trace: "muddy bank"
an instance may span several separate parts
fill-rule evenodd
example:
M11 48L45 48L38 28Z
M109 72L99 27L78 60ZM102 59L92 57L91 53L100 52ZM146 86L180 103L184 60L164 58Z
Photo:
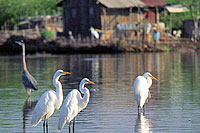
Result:
M144 45L140 47L138 45L134 44L130 44L125 41L108 41L104 42L102 41L98 41L79 43L74 44L72 43L67 42L64 38L59 38L55 40L51 40L49 41L41 39L42 38L34 39L25 38L22 36L11 36L10 38L5 41L1 46L0 44L0 54L17 54L21 53L21 47L15 43L16 40L20 40L22 39L25 41L26 45L26 53L31 54L41 53L58 54L79 53L110 53L131 52L162 52L167 50L162 46L165 46L160 44L156 45ZM181 51L181 49L183 49L187 51L188 48L181 45L177 46L169 46L165 45L166 46L167 46L169 51L177 50ZM194 45L188 49L192 50L196 51L198 46Z

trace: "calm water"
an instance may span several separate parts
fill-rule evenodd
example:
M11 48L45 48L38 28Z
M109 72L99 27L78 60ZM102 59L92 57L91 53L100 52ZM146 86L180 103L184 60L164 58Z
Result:
M80 133L102 133L111 132L115 133L144 132L200 132L200 53L146 53L144 54L117 54L111 55L107 54L103 55L60 55L56 56L42 55L27 56L27 65L29 70L38 82L39 91L32 93L31 101L26 101L26 93L21 80L21 56L0 56L0 132L24 132L31 133L42 132L42 122L36 127L32 127L30 123L31 113L37 101L46 90L53 89L52 80L54 73L57 69L61 69L72 72L72 76L63 76L61 80L65 97L71 89L77 88L82 77L87 77L96 83L96 85L89 85L91 96L90 101L87 108L80 113L76 119L75 132ZM146 111L145 115L137 116L137 107L132 88L136 76L142 74L147 70L160 80L158 82L154 81L151 90L152 97L146 107ZM49 120L49 132L57 132L57 123L59 115L59 111L57 109ZM68 132L68 125L66 125L62 132Z

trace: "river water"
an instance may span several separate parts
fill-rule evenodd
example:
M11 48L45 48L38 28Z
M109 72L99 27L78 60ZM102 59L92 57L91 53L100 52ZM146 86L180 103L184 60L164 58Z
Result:
M200 132L200 53L194 53L127 53L125 54L81 54L59 55L27 55L26 59L28 68L31 74L35 77L38 82L39 91L32 92L31 99L27 100L26 93L21 80L21 56L0 56L0 132L25 132L30 133L43 132L42 127L42 121L37 127L32 127L30 123L32 110L40 97L45 91L56 88L52 84L52 80L54 73L57 69L62 69L71 72L72 75L63 76L60 80L63 86L64 98L73 89L77 89L80 81L83 77L87 77L96 83L95 85L87 85L91 93L91 97L87 108L80 112L76 118L75 133L121 133L144 132ZM133 91L133 83L138 74L140 75L147 71L151 72L160 81L154 81L151 90L151 98L145 108L145 114L137 115L137 106ZM56 132L59 115L59 110L56 110L53 115L49 119L49 132ZM68 132L68 124L64 128L61 132Z

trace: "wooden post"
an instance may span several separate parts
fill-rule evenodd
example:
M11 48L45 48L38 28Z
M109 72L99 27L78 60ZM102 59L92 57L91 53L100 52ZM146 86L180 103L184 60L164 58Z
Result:
M129 20L130 24L131 24L133 16L132 11L133 13L133 9L131 8L130 7L129 14Z
M106 18L106 8L103 8L103 17L104 23L103 21L104 25L104 32L103 32L105 35L105 40L106 38L106 33L107 29L106 20L105 16Z
M138 46L138 44L140 39L139 38L139 32L140 34L139 30L140 28L138 24L137 26L137 33L136 42ZM140 23L140 19L139 8L136 9L138 9L137 16L137 23L139 24Z
M170 21L169 19L170 23L169 29L170 35L172 32L172 14L170 12Z
M7 29L7 22L4 23L5 35L6 40L8 37L9 37Z
M129 8L129 12L128 23L128 34L129 32L130 36L128 36L128 41L132 40L131 33L132 35L131 27L130 23L131 24L132 8Z
M156 7L156 23L158 26L159 22L159 9L160 8Z
M196 19L193 12L193 8L191 4L190 7L190 12L193 20L194 26L194 41L197 42L198 34L197 32L198 28L198 23L199 9L199 4L195 5L197 6L197 15Z
M138 30L137 35L137 42L140 47L141 44L141 40L140 42L141 38L141 34L140 36L141 30L141 11L139 7L138 9L138 14L137 14L139 26L136 28L138 28L137 32Z
M131 16L132 15L131 12L132 12L132 8L129 8L129 17L128 17L128 24L129 24L129 26L130 26L131 23ZM129 27L130 28L130 27Z
M198 27L199 29L198 25L199 19L198 20L199 14L199 1L196 6L197 6L197 12L196 23L196 27L195 31L196 29L195 33L197 34L195 34L196 38L196 41L198 41Z
M157 26L156 31L158 33L159 25L159 7L157 5L156 10L156 22ZM159 41L160 40L156 41L156 45L157 45ZM158 35L158 34L157 34L157 35Z

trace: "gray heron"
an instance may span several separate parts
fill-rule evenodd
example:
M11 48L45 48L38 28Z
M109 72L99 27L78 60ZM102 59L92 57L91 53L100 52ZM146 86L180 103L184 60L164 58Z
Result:
M22 80L27 93L30 98L31 94L31 89L36 90L34 91L38 90L37 83L37 82L34 77L30 74L27 68L25 58L25 44L23 40L19 40L21 41L14 41L22 47Z

